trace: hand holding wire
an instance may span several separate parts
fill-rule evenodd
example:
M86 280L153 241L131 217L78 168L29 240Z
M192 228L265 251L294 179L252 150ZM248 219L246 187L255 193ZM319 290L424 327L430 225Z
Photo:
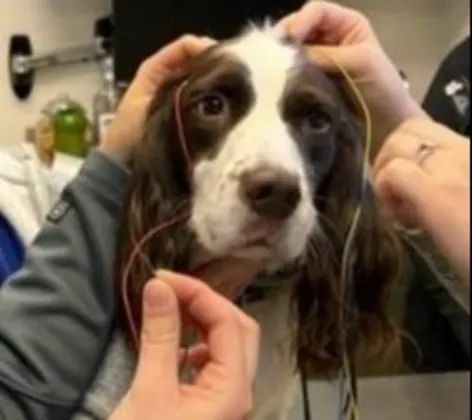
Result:
M140 342L138 367L131 388L110 420L126 420L137 417L141 420L153 419L156 413L165 418L180 420L239 420L248 414L252 408L252 385L255 375L259 350L259 329L256 323L230 302L199 281L188 277L166 272L157 272L157 279L152 280L146 285L143 301L143 321ZM179 376L179 366L184 358L180 349L183 319L192 324L203 339L189 350L185 359L191 362L195 375L192 383L181 383Z

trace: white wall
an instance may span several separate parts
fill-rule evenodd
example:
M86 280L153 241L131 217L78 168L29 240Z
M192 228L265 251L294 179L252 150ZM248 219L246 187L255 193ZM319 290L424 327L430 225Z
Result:
M87 106L90 106L93 94L99 88L99 80L96 68L92 65L82 65L66 69L45 70L39 73L32 97L25 103L20 103L10 92L6 69L6 61L9 37L13 33L27 33L32 37L35 51L52 49L90 42L92 37L94 19L107 12L110 7L110 0L0 0L0 60L4 60L0 65L0 143L23 140L25 127L35 121L45 103L61 92L67 92ZM469 30L468 16L469 4L468 0L344 0L342 2L361 9L372 19L381 39L399 67L408 73L415 96L421 99L440 60L451 46Z
M7 56L10 36L15 33L24 33L30 35L35 52L54 50L58 48L91 43L93 39L93 27L95 19L108 13L110 9L110 0L0 0L0 143L24 140L25 126L35 122L45 104L59 93L66 92L86 106L90 106L93 94L98 88L100 82L97 70L93 64L78 65L65 69L46 70L38 72L33 91L29 101L19 102L11 91L7 71Z
M407 72L410 80L412 92L418 100L422 98L440 61L452 46L469 31L469 0L342 0L338 2L360 9L371 18L381 40L397 65Z

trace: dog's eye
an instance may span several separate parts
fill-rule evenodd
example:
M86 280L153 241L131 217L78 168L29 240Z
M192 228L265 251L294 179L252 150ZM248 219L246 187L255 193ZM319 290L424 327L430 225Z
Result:
M314 107L311 111L305 118L305 123L308 129L315 132L319 133L323 133L327 131L331 128L332 122L331 116L324 111L324 110L319 107Z
M215 92L206 95L199 100L197 105L197 109L200 115L207 118L210 117L215 117L219 116L224 113L226 109L227 103L223 95Z

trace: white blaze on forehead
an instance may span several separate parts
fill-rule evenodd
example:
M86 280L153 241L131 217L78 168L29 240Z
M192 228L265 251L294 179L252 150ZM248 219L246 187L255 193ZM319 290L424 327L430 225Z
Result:
M292 68L296 60L297 52L295 48L283 43L276 32L272 28L264 29L255 28L246 32L238 38L225 46L224 50L234 54L252 70L255 82L264 81L277 75L285 77L286 71Z
M272 28L262 29L254 28L226 46L223 50L242 62L248 70L250 84L254 92L254 104L247 114L229 136L229 143L238 142L232 145L232 154L246 153L247 165L257 164L262 160L269 164L274 164L299 173L300 159L296 145L290 135L281 115L281 103L290 76L297 63L297 49L283 43Z

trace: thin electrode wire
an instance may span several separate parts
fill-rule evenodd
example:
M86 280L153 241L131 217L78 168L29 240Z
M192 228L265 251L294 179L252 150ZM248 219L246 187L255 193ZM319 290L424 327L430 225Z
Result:
M338 420L342 420L346 409L345 394L346 396L345 390L346 392L345 379L345 374L344 370L340 370L338 376L338 394L337 409L338 407L337 414L337 418Z
M176 217L155 227L146 233L136 245L131 253L123 273L122 286L121 292L125 314L133 341L137 350L139 347L139 334L137 330L131 307L131 304L129 296L129 282L130 272L135 261L145 244L157 234L164 230L185 219L187 214L176 216Z
M372 146L372 120L369 108L366 101L355 82L348 72L335 58L328 54L322 54L329 59L337 68L340 71L356 99L364 118L365 126L365 139L363 160L362 189L362 198L364 197L365 189L369 174L369 170L370 164L369 159ZM346 240L343 252L341 270L341 295L344 302L345 299L349 262L349 258L355 245L355 240L361 216L363 203L362 199L357 205ZM347 350L345 347L343 358L343 367L346 373L350 397L349 419L359 420L360 416L357 404L357 399L353 387L353 380L348 358ZM340 328L342 329L346 321L344 304L342 304L340 310Z
M142 255L141 251L148 241L152 239L157 234L166 229L187 218L189 214L182 214L158 225L145 234L134 247L131 253L124 270L121 285L121 293L125 315L129 330L136 349L139 349L139 335L133 315L129 294L129 281L130 273L136 258ZM182 119L181 110L181 100L182 94L187 82L183 82L177 89L174 98L174 114L178 137L187 166L187 171L189 176L191 175L192 161L190 151L188 146ZM151 271L153 270L152 265L148 260L148 266L151 265ZM176 210L178 212L179 206Z
M187 86L188 82L183 82L177 89L174 100L174 113L178 137L187 166L188 174L189 178L191 175L191 169L193 168L193 164L189 147L189 144L186 137L185 130L182 117L182 97L184 89Z

